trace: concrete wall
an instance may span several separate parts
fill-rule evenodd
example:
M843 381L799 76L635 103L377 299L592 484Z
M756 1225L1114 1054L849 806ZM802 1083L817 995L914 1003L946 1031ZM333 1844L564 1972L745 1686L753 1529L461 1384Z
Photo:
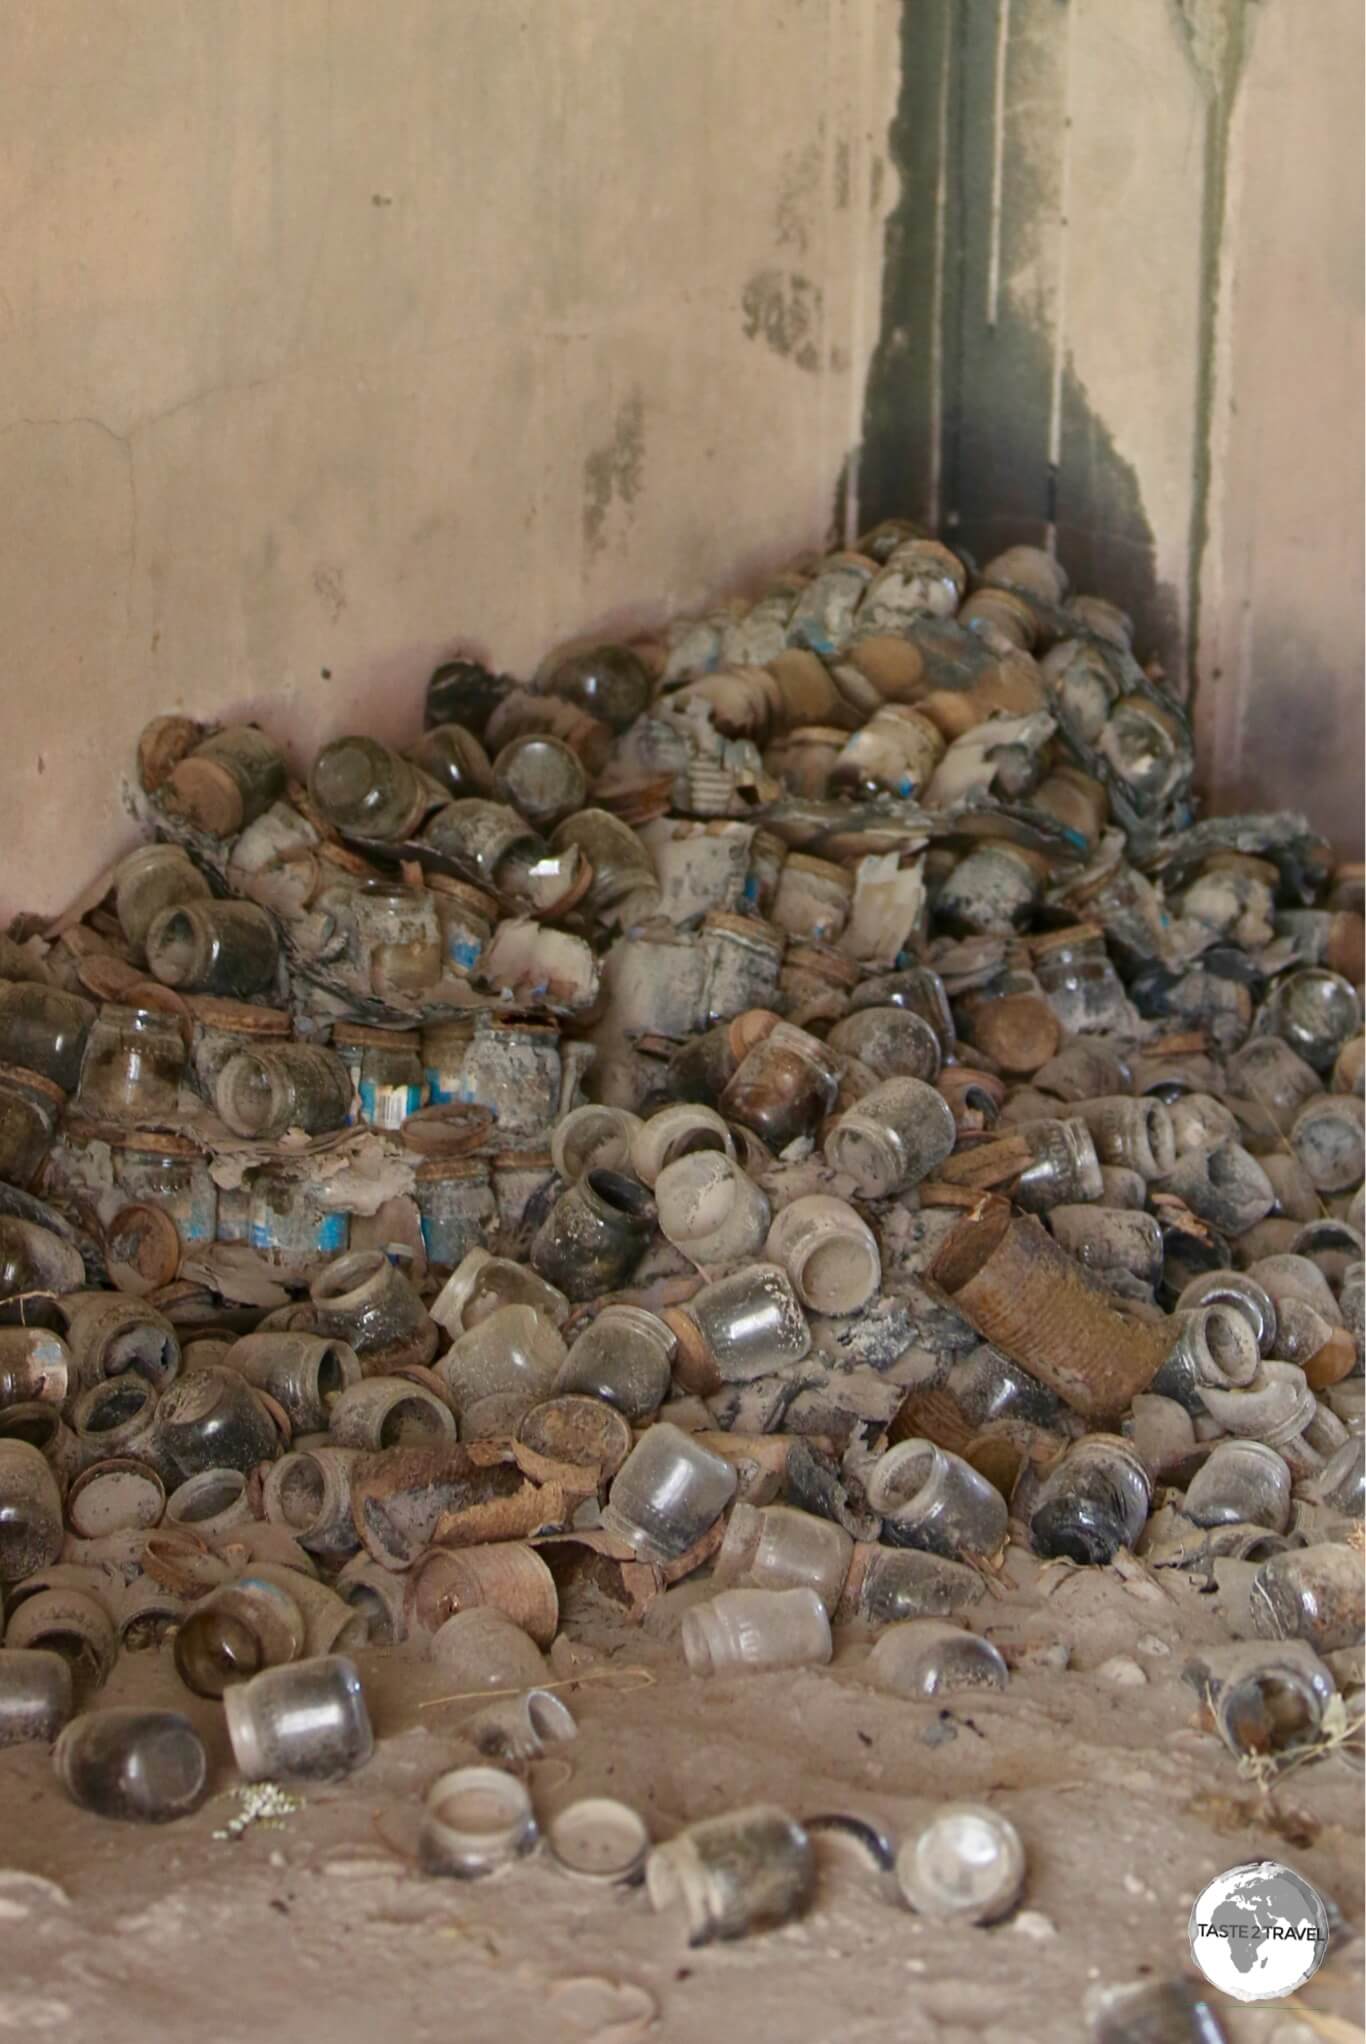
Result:
M1362 10L1357 0L907 0L903 33L902 92L891 141L903 179L889 234L881 340L873 367L861 481L865 515L914 503L983 554L1017 540L1053 543L1079 585L1122 598L1182 694L1193 694L1206 790L1218 808L1302 804L1345 851L1360 857L1362 790Z
M396 737L417 731L425 676L457 644L528 672L553 641L599 623L703 603L829 536L845 452L858 437L886 208L896 191L879 160L897 85L895 0L271 0L45 0L7 12L0 92L6 259L0 279L0 482L8 515L0 572L5 641L4 902L52 909L133 836L117 791L140 725L157 710L252 711L290 739L300 755L353 722Z
M1359 834L1361 736L1361 14L1354 0L594 0L47 0L6 17L0 92L6 260L0 279L0 613L5 626L4 905L54 908L133 836L118 794L139 726L159 709L261 715L298 751L355 722L398 738L414 728L425 674L460 644L525 672L562 636L654 618L754 584L767 567L885 511L921 509L982 551L1022 537L1053 539L1079 583L1122 597L1196 708L1212 794L1221 805L1300 800L1348 847Z

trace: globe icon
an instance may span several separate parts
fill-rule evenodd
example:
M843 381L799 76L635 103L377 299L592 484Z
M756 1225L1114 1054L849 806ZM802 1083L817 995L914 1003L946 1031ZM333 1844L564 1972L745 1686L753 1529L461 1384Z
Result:
M1242 1864L1216 1876L1195 1899L1189 1924L1192 1953L1199 1968L1210 1983L1232 1997L1246 2001L1270 2000L1293 1993L1315 1973L1326 1953L1329 1932L1327 1910L1320 1895L1303 1877L1279 1862L1267 1861Z

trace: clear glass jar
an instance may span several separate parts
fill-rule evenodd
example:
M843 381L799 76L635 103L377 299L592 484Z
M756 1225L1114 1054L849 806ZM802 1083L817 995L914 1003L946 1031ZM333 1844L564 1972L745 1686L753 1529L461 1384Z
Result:
M1007 1818L984 1804L952 1803L937 1809L928 1823L901 1846L896 1859L896 1879L906 1902L918 1914L940 1922L993 1923L1009 1912L1018 1900L1025 1877L1025 1854L1017 1831Z
M408 888L387 880L369 880L357 888L350 901L358 964L377 996L421 992L436 984L443 970L444 950L440 924L434 899L425 888Z
M307 1268L345 1252L349 1242L350 1215L343 1211L332 1212L318 1205L311 1183L287 1165L267 1164L255 1170L250 1176L247 1239L253 1251L280 1267Z
M803 1305L813 1312L840 1316L860 1310L877 1293L881 1280L881 1262L876 1238L864 1219L846 1202L820 1193L798 1198L780 1210L770 1229L765 1254L785 1268Z
M292 1022L287 1011L209 996L191 996L187 1001L193 1020L190 1062L195 1089L212 1105L217 1078L229 1058L237 1052L289 1040Z
M897 1078L880 1083L837 1119L825 1138L824 1153L831 1167L850 1176L863 1198L876 1199L920 1182L952 1153L958 1132L949 1103L932 1087L915 1078Z
M695 1823L651 1851L646 1866L647 1892L656 1912L681 1907L691 1946L739 1937L787 1922L803 1913L815 1890L815 1860L805 1828L778 1808L757 1804Z
M781 1668L826 1664L833 1653L827 1608L814 1588L806 1586L782 1589L749 1588L724 1591L707 1602L692 1606L683 1616L680 1639L689 1670L695 1674L723 1673L740 1667Z
M734 1504L715 1566L715 1579L720 1585L733 1583L762 1590L809 1588L819 1597L827 1612L834 1612L846 1580L854 1544L849 1532L832 1521L783 1505L757 1507L741 1500Z
M870 1507L883 1515L882 1539L888 1544L916 1547L950 1559L996 1554L1006 1539L1007 1513L1004 1498L982 1475L961 1457L926 1440L906 1440L887 1450L870 1469L865 1486Z
M218 1193L205 1155L193 1142L170 1135L149 1136L139 1133L120 1137L111 1143L115 1181L129 1201L153 1205L171 1217L183 1246L211 1243L217 1238Z
M37 1176L52 1147L65 1100L61 1088L38 1073L0 1065L0 1179L13 1186L25 1189Z
M374 1750L374 1739L359 1673L349 1657L327 1655L264 1671L251 1681L228 1690L224 1700L227 1725L236 1764L246 1780L336 1779L367 1763Z
M956 935L992 934L1009 935L1024 928L1041 899L1048 875L1047 863L1037 855L1005 841L987 841L966 853L940 888L933 908L939 924Z
M101 1816L148 1822L165 1822L191 1813L203 1803L208 1789L208 1761L201 1738L189 1720L177 1712L131 1708L103 1709L73 1719L60 1734L53 1752L54 1771L74 1803Z
M664 1321L650 1311L629 1305L610 1304L578 1335L554 1379L554 1392L588 1395L611 1405L638 1425L649 1420L668 1396L676 1337Z
M659 1421L642 1434L614 1478L601 1519L603 1530L628 1545L642 1560L664 1564L682 1556L708 1532L734 1497L738 1478L733 1465L672 1424Z
M685 1304L665 1309L662 1316L678 1339L677 1372L681 1383L703 1395L716 1391L722 1384L744 1382L800 1363L811 1348L811 1331L787 1274L778 1264L755 1264L706 1285Z
M141 954L150 927L162 910L189 900L211 899L210 885L185 851L176 845L157 843L144 846L120 861L114 873L115 908L120 925L134 951Z
M1260 1441L1231 1439L1216 1442L1206 1460L1189 1481L1182 1509L1186 1517L1202 1527L1241 1522L1283 1533L1289 1522L1291 1506L1291 1474L1282 1457Z
M446 800L489 795L493 793L493 772L486 750L473 733L460 724L448 722L431 726L419 741L407 750L406 759L439 786Z
M647 1188L628 1175L596 1168L562 1194L535 1233L528 1258L538 1273L573 1301L583 1301L613 1291L626 1282L646 1252L654 1231L657 1210Z
M349 1075L340 1059L318 1045L282 1041L236 1052L223 1066L216 1080L214 1102L221 1119L239 1136L268 1140L279 1138L293 1127L314 1134L344 1127L351 1096Z
M480 890L446 875L433 874L428 877L428 887L435 907L440 928L444 955L444 972L466 977L476 968L498 922L498 905L494 899Z
M389 842L412 836L432 798L430 789L412 764L374 739L362 736L343 736L328 742L318 753L309 772L309 795L322 815L338 829Z
M835 944L848 921L853 895L853 876L842 866L801 853L793 853L787 858L779 878L771 913L774 925L806 943Z
M500 1136L546 1136L558 1113L563 1076L557 1027L549 1024L501 1022L480 1017L467 1039L458 1069L453 1073L450 1061L460 1039L454 1032L462 1025L438 1025L423 1032L423 1052L433 1104L453 1100L488 1108L494 1115Z
M1034 938L1030 946L1038 983L1056 1018L1070 1037L1090 1033L1121 1034L1133 1028L1133 1014L1121 981L1109 957L1103 932L1095 925L1079 925L1074 928Z
M52 1743L72 1714L73 1700L72 1671L60 1653L44 1649L0 1648L0 1749L28 1742Z
M79 995L54 986L29 982L0 983L0 1060L6 1065L35 1073L70 1095L78 1084L87 1038L98 1013L97 1005Z
M213 994L245 999L274 987L279 961L279 943L274 919L254 902L234 900L189 901L163 910L152 924L145 943L149 967L156 980L183 993Z
M767 1196L734 1159L716 1151L697 1151L683 1155L660 1171L654 1187L658 1221L662 1235L700 1268L727 1265L757 1255L769 1234L771 1211Z
M437 1374L460 1418L464 1438L509 1432L519 1417L552 1392L568 1351L556 1325L530 1305L511 1304L499 1308L458 1337L437 1366Z
M0 1583L13 1584L58 1561L62 1550L63 1534L62 1500L51 1468L39 1450L23 1440L0 1437Z
M159 793L166 808L212 836L228 837L236 834L284 795L287 777L286 761L272 740L255 725L229 725L215 732L175 765Z
M106 1003L92 1025L81 1070L79 1100L82 1111L95 1118L116 1120L161 1119L175 1114L179 1085L187 1063L186 1043L177 1017L160 1008L135 1008Z
M336 1025L332 1032L332 1049L349 1073L354 1104L348 1120L360 1119L379 1128L400 1129L409 1116L421 1110L428 1093L420 1052L423 1040L416 1031L389 1031L357 1025Z
M245 1472L274 1457L280 1446L275 1423L250 1385L237 1373L220 1365L208 1365L181 1376L164 1393L154 1415L158 1460L166 1459L184 1479L208 1469L238 1469Z
M877 1686L894 1694L915 1699L926 1699L963 1689L986 1688L1002 1691L1008 1686L1008 1669L1000 1652L991 1641L962 1627L931 1617L894 1625L883 1633L873 1648L867 1667Z
M478 1158L429 1159L418 1165L415 1176L415 1195L420 1215L423 1239L429 1262L440 1269L454 1269L474 1247L489 1247L497 1236L499 1221L489 1162Z

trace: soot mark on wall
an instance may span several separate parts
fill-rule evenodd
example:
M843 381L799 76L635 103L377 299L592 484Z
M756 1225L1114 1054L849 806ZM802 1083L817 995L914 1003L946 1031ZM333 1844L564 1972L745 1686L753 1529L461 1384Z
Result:
M791 360L798 368L811 373L819 373L824 310L822 289L810 279L799 273L768 269L753 275L742 292L743 331L747 338L762 340L773 352Z
M1057 462L1050 456L1056 370L1053 335L1019 311L1006 287L991 291L995 83L1000 0L904 0L901 29L901 88L887 143L901 189L886 226L880 327L866 393L859 477L861 526L898 513L930 519L936 494L942 533L982 561L1011 543L1043 543L1054 526L1058 551L1076 586L1104 592L1134 614L1140 648L1160 656L1175 681L1183 678L1184 656L1177 594L1158 580L1155 539L1135 474L1065 358L1062 367ZM1060 39L1048 30L1065 15L1066 0L1014 0L1011 47L1016 89L1029 103L1018 126L1035 143L1053 121L1060 144L1066 114ZM1040 216L1059 209L1056 166L1018 147L1007 104L1006 154L995 243L1005 275L1023 236L1037 239Z
M645 452L645 415L643 391L635 388L619 407L610 439L588 453L584 463L583 510L582 514L584 545L590 559L599 555L608 543L608 519L614 502L629 508L636 500L643 485Z

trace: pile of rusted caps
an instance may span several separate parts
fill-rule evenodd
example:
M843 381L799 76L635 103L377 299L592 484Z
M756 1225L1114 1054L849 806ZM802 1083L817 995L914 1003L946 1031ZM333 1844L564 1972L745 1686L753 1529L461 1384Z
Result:
M154 833L52 924L21 917L0 948L0 1575L7 1603L0 1723L42 1727L125 1646L172 1638L181 1676L208 1697L381 1640L424 1639L458 1691L541 1683L580 1593L637 1621L668 1585L712 1571L680 1635L695 1671L826 1662L839 1624L885 1631L868 1669L902 1695L1006 1680L1000 1654L963 1622L1010 1537L1044 1557L1245 1572L1241 1634L1315 1656L1307 1694L1359 1706L1362 1665L1362 882L1293 814L1191 822L1189 737L1180 707L1134 660L1126 620L1025 547L973 574L965 560L899 523L774 585L755 605L679 626L659 641L570 652L525 686L467 660L437 670L408 750L349 735L323 745L301 782L267 732L160 718L139 742L141 798ZM1232 1676L1204 1670L1212 1710Z

